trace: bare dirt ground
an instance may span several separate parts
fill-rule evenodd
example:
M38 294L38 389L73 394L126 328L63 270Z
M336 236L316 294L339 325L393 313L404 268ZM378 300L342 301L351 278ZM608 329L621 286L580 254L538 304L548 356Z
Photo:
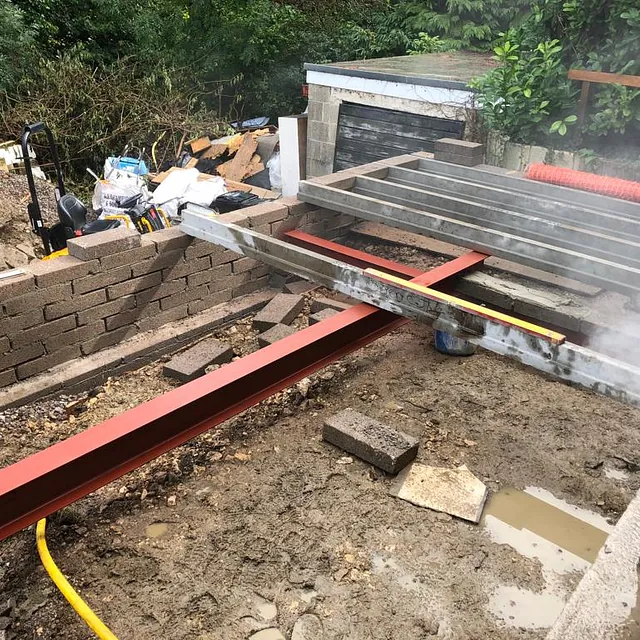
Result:
M325 630L313 640L528 639L544 638L545 630L525 630L504 626L486 607L494 589L501 584L542 592L545 582L539 562L520 556L510 546L493 543L484 528L409 504L388 495L393 478L321 441L322 419L348 406L420 438L419 462L450 467L465 464L494 491L507 487L539 486L574 504L596 511L615 522L640 485L640 473L620 481L606 476L604 468L635 460L640 443L640 412L615 401L553 381L517 363L483 352L460 360L435 353L430 328L412 323L183 447L90 496L49 521L49 548L63 571L121 640L243 640L259 629L278 628L287 639L300 615L312 614ZM87 397L76 415L67 416L64 398L0 414L0 465L9 463L176 386L162 376L160 362L113 380ZM37 558L33 529L0 543L0 623L9 624L7 638L84 640L92 637L48 579ZM231 342L239 356L257 347L249 319L217 334ZM406 263L434 262L410 251L402 256Z

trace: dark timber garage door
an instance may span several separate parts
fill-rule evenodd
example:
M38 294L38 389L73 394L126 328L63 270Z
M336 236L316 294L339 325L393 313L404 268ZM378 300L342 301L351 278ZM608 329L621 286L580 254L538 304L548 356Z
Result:
M398 111L348 103L342 103L340 108L334 164L334 170L341 170L391 157L419 151L433 152L434 141L445 137L461 139L464 131L464 122L414 114Z

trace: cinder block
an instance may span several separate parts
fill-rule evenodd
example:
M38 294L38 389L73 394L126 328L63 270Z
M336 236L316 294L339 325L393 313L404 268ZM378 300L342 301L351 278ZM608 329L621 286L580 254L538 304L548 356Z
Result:
M154 232L149 235L150 240L154 242L158 253L170 251L177 249L185 249L191 245L193 241L192 237L182 232L178 225L170 228Z
M218 256L227 250L223 247L207 241L195 238L192 245L187 248L184 253L186 261L189 261L206 256Z
M260 264L260 265L252 269L251 270L251 274L252 278L258 279L270 274L270 267L264 264Z
M72 284L74 294L78 295L82 294L106 287L110 285L131 279L131 266L122 266L124 267L114 268L105 272L92 275L75 280Z
M30 344L35 341L41 340L44 338L50 338L76 327L76 319L74 315L69 315L47 323L43 326L37 326L18 333L11 338L11 344L13 349L17 349Z
M226 249L220 254L215 254L211 256L211 263L213 267L215 267L227 263L231 262L239 257L239 255L233 251Z
M315 314L326 309L332 309L339 312L346 310L352 307L352 305L344 302L324 297L320 297L312 300L311 307L311 313Z
M26 274L0 278L0 302L3 302L9 299L24 295L31 291L35 290L36 286L35 276L30 273L26 273Z
M161 284L163 279L161 272L154 272L140 277L131 279L115 285L109 286L107 290L109 300L113 300L155 287Z
M202 286L186 290L168 297L162 298L160 301L161 310L165 311L184 304L203 298L209 294L209 289L207 285L202 285Z
M206 256L194 260L179 262L175 266L162 270L162 281L167 282L176 279L182 278L194 273L210 268L211 264L210 256Z
M5 353L10 350L11 346L10 342L8 337L4 336L0 336L0 354L1 354Z
M152 330L171 322L174 322L187 317L189 313L188 310L188 304L185 304L159 313L155 315L141 320L136 323L140 331L143 332Z
M303 296L282 293L275 296L253 319L253 327L261 331L265 331L274 325L281 324L287 325L291 323L296 316L302 311L305 302Z
M106 328L108 332L127 325L133 324L141 319L154 315L160 311L160 301L154 301L143 307L139 307L126 311L121 312L116 315L105 318Z
M72 330L65 332L53 337L45 337L44 342L47 352L52 353L60 349L79 344L100 335L104 333L105 329L105 324L103 320L98 320L91 324L82 326Z
M294 197L288 197L286 198L282 198L278 200L279 204L286 206L288 210L290 216L296 216L305 214L316 209L316 206L301 201Z
M45 353L45 349L42 343L38 342L35 342L23 348L11 351L0 356L0 370L6 369L39 357Z
M136 298L133 296L126 296L116 300L99 305L77 313L78 326L88 325L107 317L132 309L136 306Z
M232 296L232 289L226 289L224 290L215 292L208 295L199 300L189 303L188 309L189 315L194 315L211 308L224 303L230 301Z
M167 268L171 268L184 260L184 251L181 249L174 249L176 250L166 251L155 255L143 261L132 265L132 275L134 278Z
M247 209L243 209L222 214L217 218L226 224L231 224L242 227L247 228L249 227L249 221L246 213Z
M68 255L57 258L31 262L28 269L35 275L36 281L36 285L40 288L49 287L79 279L92 274L98 273L100 269L100 264L98 260L83 261Z
M248 208L243 211L246 215L251 228L256 228L268 224L284 220L290 214L287 206L282 204L278 201L273 202L265 202Z
M419 443L418 439L389 427L352 409L347 409L326 419L323 430L323 439L338 447L391 474L396 474L416 458Z
M17 380L15 369L8 369L8 370L0 372L0 388L6 387L18 381Z
M434 159L440 161L471 167L476 166L483 163L483 158L481 157L466 156L443 152L436 152L434 155Z
M234 274L241 273L248 271L262 264L259 261L248 257L244 257L236 260L232 263L232 270Z
M254 280L250 280L233 288L232 291L232 298L235 298L250 294L264 287L268 286L269 276L264 276Z
M278 325L273 326L263 333L258 336L258 343L260 347L266 347L280 340L296 333L295 329L287 325L278 324Z
M0 335L8 335L10 336L22 330L27 329L40 324L44 323L44 312L42 308L35 308L17 316L0 319Z
M214 282L224 284L226 283L226 278L231 275L232 271L231 264L224 264L217 267L209 269L187 276L187 287L190 288L198 287L204 284L208 284ZM226 287L220 285L217 289L222 289Z
M485 146L482 144L468 141L449 138L443 138L435 141L434 146L436 154L441 153L446 153L471 157L483 157L485 152Z
M338 189L349 190L355 186L356 178L355 174L345 174L339 172L312 178L309 182Z
M158 286L141 292L136 294L135 298L136 302L136 306L140 307L145 306L151 302L177 293L184 290L186 287L186 278L176 280L169 282L164 282Z
M119 343L124 340L133 336L139 331L135 324L127 326L121 327L113 331L108 332L82 343L81 348L83 355L88 355L90 354Z
M187 382L204 375L206 368L214 364L223 364L231 361L234 356L233 349L227 344L215 339L208 339L199 343L193 347L181 353L176 356L164 366L163 372L165 376L173 378L183 382Z
M45 319L48 321L53 320L72 313L82 311L99 305L107 301L106 291L102 289L91 293L70 298L70 299L48 305L45 308Z
M146 235L141 237L141 246L104 257L100 259L100 264L103 271L107 271L118 268L122 266L130 266L144 260L152 257L156 255L156 246Z
M334 309L326 308L325 309L309 316L309 326L316 324L332 317L340 313Z
M123 227L118 228L69 240L67 244L69 255L85 261L101 258L105 256L135 248L141 245L140 235L136 230Z
M20 381L43 372L51 368L80 356L80 346L74 345L59 350L49 355L43 356L29 362L19 365L16 370L16 374Z
M284 287L284 292L295 295L302 295L319 287L321 285L305 280L296 280L296 281L285 283Z

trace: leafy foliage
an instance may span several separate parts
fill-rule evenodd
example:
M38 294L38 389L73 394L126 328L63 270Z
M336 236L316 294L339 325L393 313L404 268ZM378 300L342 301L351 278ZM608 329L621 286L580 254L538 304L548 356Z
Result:
M26 70L34 55L34 42L32 32L27 28L22 12L7 0L0 0L0 91L9 90L18 80L22 74Z

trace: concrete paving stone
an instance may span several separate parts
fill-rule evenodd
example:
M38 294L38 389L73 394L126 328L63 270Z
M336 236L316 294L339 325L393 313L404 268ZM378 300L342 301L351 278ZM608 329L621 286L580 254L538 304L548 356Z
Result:
M332 309L339 312L351 308L353 305L340 301L324 297L320 297L313 300L311 304L311 313L315 314L326 309Z
M141 236L136 230L123 227L122 227L72 239L68 241L67 246L71 256L85 261L92 260L116 253L120 253L132 249L137 248L141 246Z
M214 364L221 364L230 362L234 355L233 349L227 344L215 339L208 339L199 343L192 348L180 353L164 366L163 372L165 376L171 377L179 380L182 382L187 382L204 375L206 368Z
M250 636L250 640L286 640L284 636L278 629L274 628L265 629L254 634Z
M303 295L303 294L318 288L321 286L318 284L304 280L300 280L292 282L286 283L284 286L284 292L295 295Z
M275 325L280 324L287 325L291 323L300 312L304 305L304 298L298 295L288 294L282 294L275 296L271 302L260 312L253 318L253 327L259 330L264 331Z
M402 472L390 491L391 495L407 501L418 506L441 512L476 523L480 520L488 492L486 485L472 474L465 465L458 468L438 468L415 463Z
M418 451L418 439L396 430L352 409L347 409L326 419L323 430L323 439L338 447L391 474L396 474L408 464L415 459Z
M473 167L482 164L483 160L482 156L469 156L444 152L435 152L435 160L456 164L469 167Z
M323 309L323 310L309 316L309 324L310 326L337 315L340 311L328 308Z
M462 140L450 138L441 138L443 139L436 140L434 146L436 153L441 152L475 157L484 155L485 147L483 144Z
M289 326L280 324L277 324L258 336L258 343L260 347L266 347L280 340L296 333L296 330Z

